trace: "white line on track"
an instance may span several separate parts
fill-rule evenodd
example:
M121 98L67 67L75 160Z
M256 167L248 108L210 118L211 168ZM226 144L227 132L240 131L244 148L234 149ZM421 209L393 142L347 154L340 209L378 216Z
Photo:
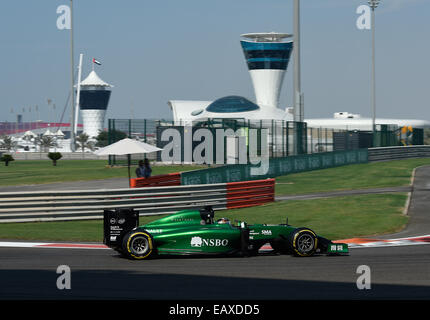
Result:
M96 244L74 243L48 243L36 242L38 243L32 242L0 242L0 247L4 247L25 248L49 248L80 249L109 249L108 247L102 244Z

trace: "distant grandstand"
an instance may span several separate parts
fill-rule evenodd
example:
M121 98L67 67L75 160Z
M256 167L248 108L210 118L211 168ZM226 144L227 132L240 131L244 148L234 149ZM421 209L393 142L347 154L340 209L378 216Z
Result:
M6 135L13 136L19 136L23 134L28 131L32 131L36 134L41 134L45 133L48 129L52 132L58 131L60 129L65 135L65 139L68 139L70 136L70 123L41 122L0 122L0 136ZM78 124L78 132L83 130L83 124Z

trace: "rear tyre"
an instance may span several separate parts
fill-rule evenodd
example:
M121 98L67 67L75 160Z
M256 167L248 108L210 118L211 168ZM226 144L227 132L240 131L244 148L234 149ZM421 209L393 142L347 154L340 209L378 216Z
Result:
M290 244L291 250L296 256L300 256L305 257L312 256L316 252L318 245L318 239L315 233L311 230L307 228L297 228L290 236Z
M154 242L152 236L145 231L137 230L129 232L124 238L123 241L123 246L122 253L127 257L131 259L135 259L140 260L149 258L153 255L154 251Z

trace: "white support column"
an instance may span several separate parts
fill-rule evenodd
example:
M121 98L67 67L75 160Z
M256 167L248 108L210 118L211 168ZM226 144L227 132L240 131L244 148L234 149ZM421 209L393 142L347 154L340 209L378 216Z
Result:
M82 65L83 55L81 52L79 60L78 73L77 93L76 99L75 116L74 128L73 128L75 136L76 134L77 136L77 131L79 114L79 110L80 94L80 88L82 69Z

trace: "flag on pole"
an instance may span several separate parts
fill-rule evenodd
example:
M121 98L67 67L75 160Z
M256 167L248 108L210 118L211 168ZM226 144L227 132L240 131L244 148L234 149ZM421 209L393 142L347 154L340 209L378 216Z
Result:
M100 62L94 58L93 58L92 62L98 65L101 65L101 62Z

